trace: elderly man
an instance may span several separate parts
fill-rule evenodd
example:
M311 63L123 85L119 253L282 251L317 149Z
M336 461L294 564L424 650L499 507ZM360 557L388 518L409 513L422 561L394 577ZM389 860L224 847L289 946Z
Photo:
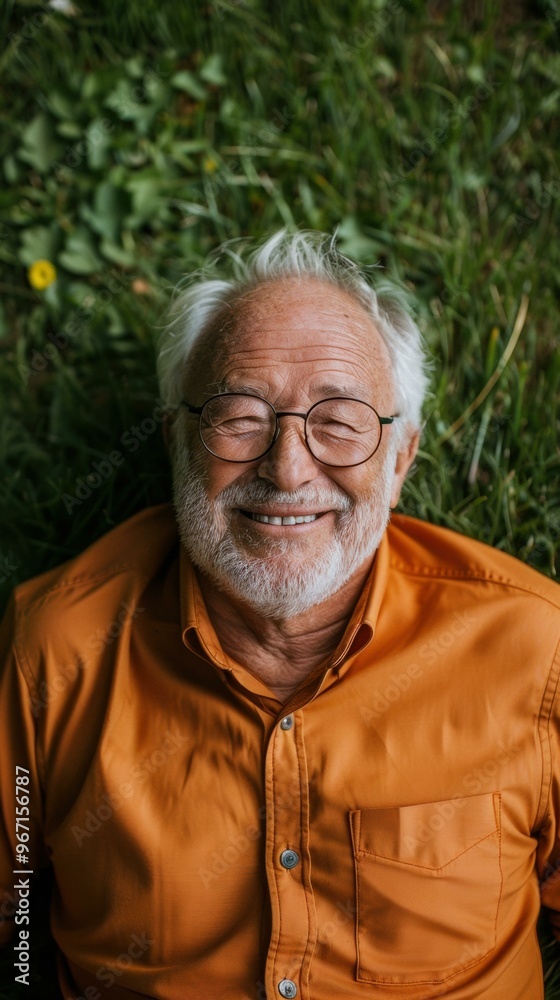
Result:
M449 997L455 1000L538 1000L544 993L535 925L541 900L551 911L560 908L558 817L557 673L560 612L557 586L510 557L454 533L398 515L388 521L418 447L425 369L418 330L401 305L370 287L359 270L322 238L279 233L246 258L233 255L234 279L198 274L179 298L160 353L161 389L172 411L167 431L174 473L174 515L167 506L141 512L64 566L18 588L4 626L2 839L3 921L15 915L15 957L21 971L34 947L27 872L49 862L53 869L52 929L59 948L59 977L65 999L140 998L225 1000Z

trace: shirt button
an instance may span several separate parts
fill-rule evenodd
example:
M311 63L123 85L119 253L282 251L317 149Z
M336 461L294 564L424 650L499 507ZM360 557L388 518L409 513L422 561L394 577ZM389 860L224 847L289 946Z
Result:
M293 727L294 721L292 715L288 715L280 721L280 728L283 730L289 730ZM295 996L295 994L287 994L287 996Z
M280 861L283 867L287 869L291 869L298 865L300 859L298 853L292 850L288 849L283 851L280 856Z
M282 997L287 998L291 998L296 997L297 993L297 987L295 983L291 980L287 979L283 979L278 985L278 990Z

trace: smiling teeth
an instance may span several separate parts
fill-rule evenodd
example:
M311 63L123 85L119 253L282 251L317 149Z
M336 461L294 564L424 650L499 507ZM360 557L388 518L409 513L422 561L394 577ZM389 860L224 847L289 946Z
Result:
M321 515L317 514L313 514L301 516L287 516L283 517L277 516L269 516L262 514L253 513L249 512L251 518L258 521L275 525L291 525L310 522L315 520Z

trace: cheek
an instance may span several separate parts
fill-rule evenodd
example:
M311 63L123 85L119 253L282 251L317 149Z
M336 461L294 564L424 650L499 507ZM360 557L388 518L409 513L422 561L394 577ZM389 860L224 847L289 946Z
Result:
M213 458L210 454L206 453L204 457L201 457L201 469L204 474L204 480L206 488L206 492L209 500L213 500L228 487L236 483L241 479L240 470L242 474L247 467L243 465L238 465L221 461Z
M170 455L174 473L182 478L187 478L193 477L202 484L210 500L208 485L214 482L215 474L214 466L220 466L225 464L214 460L202 445L197 432L192 428L179 425L173 429L173 435L170 442ZM219 483L215 488L212 484L212 496L222 488ZM217 469L218 475L224 470Z
M332 470L329 477L337 487L350 497L351 501L357 501L369 497L374 489L376 480L376 475L372 465L373 459L362 465L336 472Z

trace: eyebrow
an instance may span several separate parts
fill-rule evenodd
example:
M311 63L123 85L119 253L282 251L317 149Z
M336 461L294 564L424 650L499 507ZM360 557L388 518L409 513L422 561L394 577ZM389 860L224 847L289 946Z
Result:
M233 384L226 382L217 382L212 384L213 391L209 394L212 395L226 393L236 393L254 395L258 395L265 398L269 388L265 383L245 384Z
M359 382L354 382L350 384L339 384L330 382L326 382L314 387L321 396L321 398L326 398L334 396L344 396L352 398L357 398L360 396L371 396L371 388Z

